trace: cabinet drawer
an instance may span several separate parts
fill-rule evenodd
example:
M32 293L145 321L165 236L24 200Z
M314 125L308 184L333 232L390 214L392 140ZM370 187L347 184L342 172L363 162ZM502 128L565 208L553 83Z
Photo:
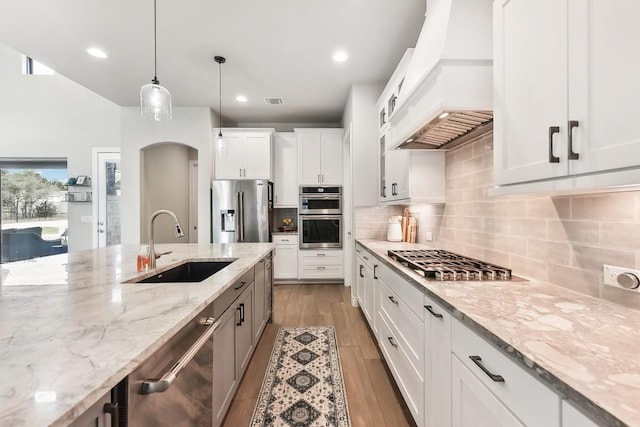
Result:
M559 424L561 401L560 397L500 351L457 320L452 321L452 351L471 372L526 425L536 425L553 426ZM481 360L477 361L492 374L502 376L504 381L495 381L472 360L470 356L479 356ZM544 407L544 411L539 410Z
M299 275L301 279L343 279L343 269L342 265L305 265L299 267Z
M300 265L343 265L343 254L342 250L315 250L301 249L299 253Z
M380 301L381 309L398 332L398 338L406 349L410 360L416 370L423 376L424 366L423 360L424 354L424 323L423 319L415 315L408 307L382 280L378 280L380 292L381 290Z
M296 234L275 234L271 236L273 241L276 245L298 245L298 235Z
M360 245L356 245L356 256L365 264L372 268L374 264L376 264L374 256Z
M380 264L377 270L377 277L381 278L387 285L418 317L422 318L424 309L422 304L424 295L422 291L405 280L395 273L387 266Z
M404 398L407 405L415 420L421 425L423 409L424 384L423 377L414 369L404 348L398 337L398 333L386 317L384 312L379 312L378 319L379 342L386 361Z

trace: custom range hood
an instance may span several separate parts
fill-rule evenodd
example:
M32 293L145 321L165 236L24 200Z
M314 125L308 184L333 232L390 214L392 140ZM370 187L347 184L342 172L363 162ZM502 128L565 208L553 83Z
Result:
M464 143L492 129L493 122L492 101L493 84L492 63L492 0L435 0L429 2L424 24L405 74L401 90L397 95L395 111L389 116L391 148L402 148L447 149Z

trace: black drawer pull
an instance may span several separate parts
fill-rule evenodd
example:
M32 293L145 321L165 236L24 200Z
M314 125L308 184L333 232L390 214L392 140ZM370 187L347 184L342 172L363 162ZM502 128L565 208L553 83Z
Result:
M374 265L373 272L374 279L378 279L378 276L376 274L378 266L379 265Z
M236 322L236 326L241 326L242 324L242 316L241 309L238 305L238 307L236 307L236 309L239 313L240 311L240 317L237 323Z
M399 302L393 297L395 296L388 296L388 299L395 304L399 304Z
M579 153L575 153L573 150L573 128L578 127L579 127L579 121L576 121L572 120L568 122L568 159L571 160L578 160L579 158Z
M360 265L359 268L359 274L361 278L364 278L363 269L363 265Z
M240 282L240 284L238 286L234 287L234 291L235 289L236 291L241 289L241 288L245 286L246 282Z
M443 318L443 315L434 311L431 305L425 305L424 308L428 310L434 317L439 318Z
M488 376L495 382L505 382L505 378L500 375L494 374L489 371L481 362L481 360L482 360L480 356L474 355L476 356L469 356L470 359Z
M554 155L553 144L553 135L560 132L560 128L557 126L550 126L549 129L549 149L548 147L549 153L549 163L558 163L560 162L560 158Z
M397 346L398 346L393 337L388 337L388 339L390 343L393 346L391 347L397 348Z

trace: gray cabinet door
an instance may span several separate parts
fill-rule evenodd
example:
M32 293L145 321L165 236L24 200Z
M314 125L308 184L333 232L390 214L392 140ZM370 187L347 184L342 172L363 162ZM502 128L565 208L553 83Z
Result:
M220 426L233 397L237 382L237 378L235 368L235 348L236 322L239 317L234 306L231 306L220 318L220 325L213 335L213 421L214 427Z
M253 304L254 284L251 284L238 299L236 303L236 343L235 341L236 357L235 363L236 371L236 375L239 379L245 370L250 360L252 353L254 340L253 331Z

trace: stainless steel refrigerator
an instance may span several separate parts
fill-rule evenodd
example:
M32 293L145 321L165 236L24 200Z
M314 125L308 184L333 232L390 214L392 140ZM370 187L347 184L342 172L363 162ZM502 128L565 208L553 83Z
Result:
M211 190L212 212L212 243L249 242L270 242L270 228L271 224L273 184L267 180L213 180Z

